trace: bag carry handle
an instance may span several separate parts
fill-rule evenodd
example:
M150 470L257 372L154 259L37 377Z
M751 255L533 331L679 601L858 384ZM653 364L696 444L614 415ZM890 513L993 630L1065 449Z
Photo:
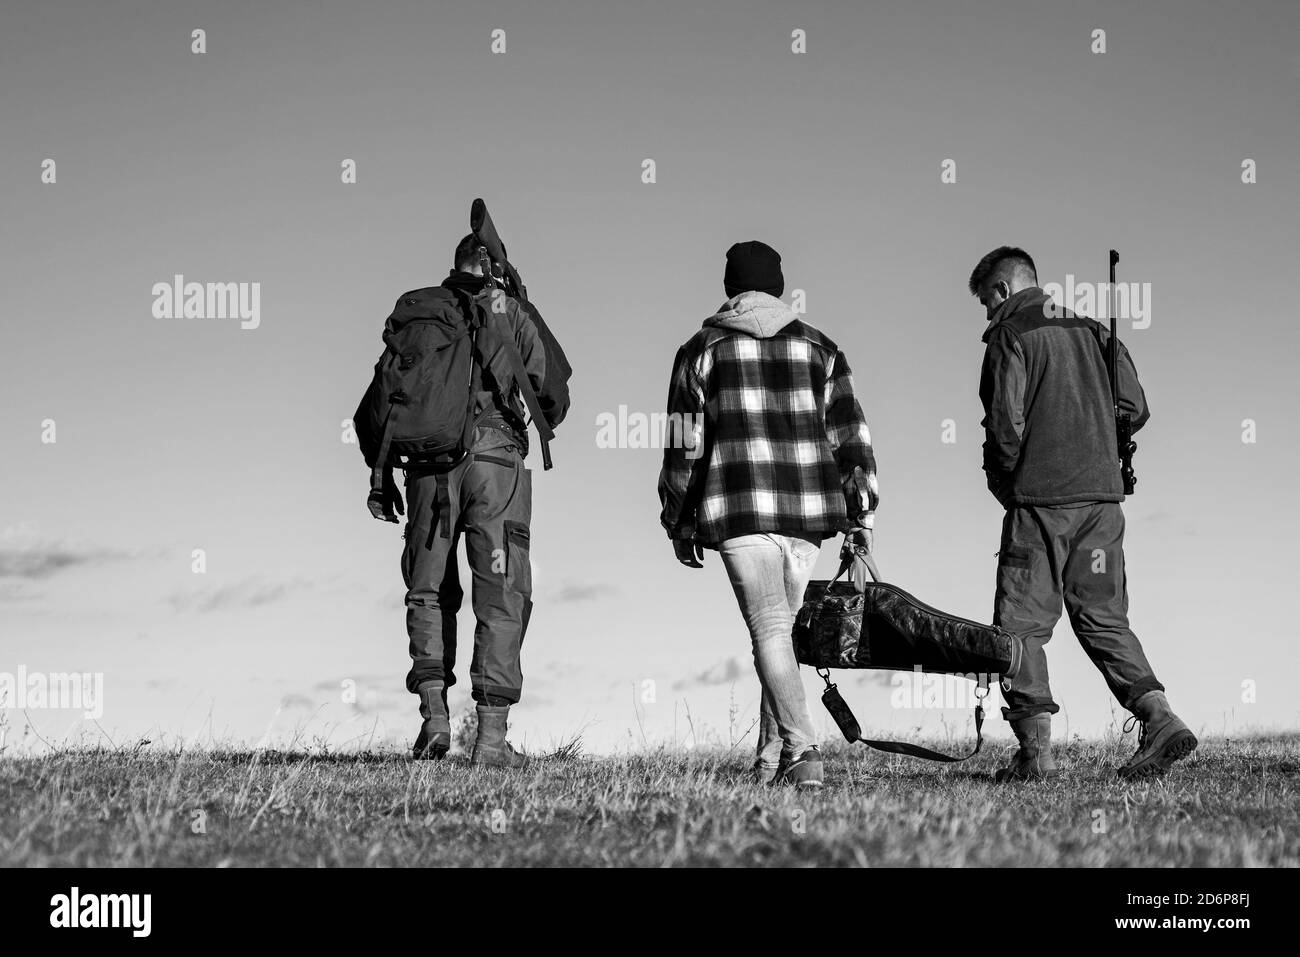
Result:
M978 754L982 747L982 728L985 716L982 700L989 694L988 675L980 675L977 682L974 716L977 741L974 748L969 754L960 757L946 754L906 742L869 739L862 737L860 724L832 681L828 669L818 667L817 672L827 686L821 700L850 744L858 742L881 752L907 755L928 760L949 763L960 763ZM870 552L865 546L855 545L851 547L854 556L843 559L839 570L830 584L834 584L848 571L855 557L863 561L873 580L878 583L882 580L877 566Z
M875 561L869 549L860 545L855 545L851 548L855 557L864 563L873 581L878 582L883 581ZM854 559L850 557L841 560L840 568L827 587L838 581L851 567Z

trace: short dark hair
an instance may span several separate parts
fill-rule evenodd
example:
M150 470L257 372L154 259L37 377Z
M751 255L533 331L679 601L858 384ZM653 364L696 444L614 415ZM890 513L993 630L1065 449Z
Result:
M458 270L467 265L471 267L478 262L478 250L481 244L475 234L471 233L465 236L457 245L454 254L453 267Z
M980 290L991 280L1010 278L1018 273L1026 273L1037 283L1036 267L1031 256L1020 247L1000 246L987 254L981 259L972 272L969 279L969 290L972 295L978 295Z

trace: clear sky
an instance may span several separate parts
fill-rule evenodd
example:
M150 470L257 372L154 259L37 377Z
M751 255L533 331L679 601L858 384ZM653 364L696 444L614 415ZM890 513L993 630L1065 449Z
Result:
M1121 250L1120 279L1151 284L1151 326L1125 331L1153 411L1138 454L1139 493L1126 504L1131 619L1176 708L1201 732L1296 725L1297 347L1294 288L1300 217L1300 8L1293 3L860 3L680 2L90 3L7 4L0 18L0 304L0 449L0 670L103 672L104 734L259 739L408 744L419 719L401 680L408 669L397 528L368 518L362 457L339 438L380 350L382 323L400 292L441 281L475 195L485 197L533 296L573 360L573 406L554 446L555 470L534 476L535 613L524 649L525 698L512 717L515 738L539 747L583 731L591 749L732 736L753 724L758 694L745 629L715 553L701 572L680 568L657 521L659 450L598 448L598 415L662 410L674 351L722 301L723 252L735 240L763 239L783 253L788 290L806 290L807 318L846 350L876 444L881 483L877 555L887 578L953 613L990 620L1001 509L983 487L977 388L984 314L964 286L978 257L1003 242L1029 249L1045 282L1104 280L1108 247ZM1049 648L1062 732L1101 733L1117 707L1063 622ZM190 281L261 283L260 322L154 318L152 286L178 274ZM965 712L891 708L888 675L846 672L841 681L863 724L877 730L968 728ZM101 731L71 711L8 712L11 744L26 722L52 741ZM468 653L453 707L468 704ZM344 159L356 161L357 183L340 182ZM193 550L206 550L206 574L191 571ZM806 30L806 53L791 52L793 30ZM190 52L196 28L206 30L206 53ZM1092 53L1094 29L1106 30L1106 53ZM642 183L644 159L655 160L657 182ZM356 682L357 704L341 701L343 682ZM1259 181L1241 182L1248 157ZM834 569L829 542L818 571Z

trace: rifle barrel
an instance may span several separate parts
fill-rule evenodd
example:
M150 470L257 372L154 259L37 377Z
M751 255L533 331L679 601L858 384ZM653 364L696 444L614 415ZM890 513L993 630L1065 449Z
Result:
M1119 398L1117 376L1117 358L1118 354L1117 339L1116 295L1116 269L1119 258L1118 252L1112 248L1109 252L1109 270L1108 303L1110 339L1108 345L1108 374L1110 381L1113 402L1117 415L1119 408Z

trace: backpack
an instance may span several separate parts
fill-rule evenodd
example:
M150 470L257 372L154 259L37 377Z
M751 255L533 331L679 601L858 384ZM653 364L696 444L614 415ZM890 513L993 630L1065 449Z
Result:
M372 491L381 490L385 470L403 465L403 457L453 465L465 457L477 420L473 412L481 375L481 341L491 336L499 343L539 431L546 468L550 468L549 443L554 434L543 417L513 338L493 335L481 304L465 292L437 286L403 294L387 320L384 334L385 350L375 365L373 375L352 419L362 454L372 471Z

